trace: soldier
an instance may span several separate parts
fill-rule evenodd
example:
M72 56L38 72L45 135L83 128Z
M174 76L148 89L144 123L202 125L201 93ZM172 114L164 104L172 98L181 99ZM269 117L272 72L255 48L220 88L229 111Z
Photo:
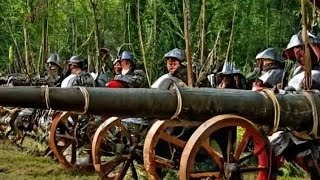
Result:
M185 56L183 50L176 48L164 54L164 60L165 60L168 73L164 75L163 75L159 78L152 84L151 88L168 89L171 87L172 81L176 82L178 86L182 86L183 87L187 86L186 83L187 78L182 78L186 76L186 71L183 70L185 69L181 62L184 62L185 58Z
M207 76L208 79L212 87L221 88L243 89L245 88L245 79L241 71L234 66L235 65L231 63L226 61L224 64L222 69L221 72L216 73L216 72Z
M283 83L284 74L285 72L283 69L284 65L284 61L283 59L277 52L274 48L269 48L257 54L256 58L256 63L258 71L260 75L260 77L256 79L254 83L253 84L252 90L261 90L265 88L273 88L277 86L278 85ZM250 78L248 75L246 79Z
M110 56L109 49L105 48L101 48L100 51L100 55L102 58L102 62L101 60L102 66L102 68L100 73L96 79L95 78L96 84L96 85L100 87L104 87L106 84L108 82L113 79L115 75L111 66L112 66L110 62L112 61L108 59L110 58ZM97 74L91 73L95 76L97 76Z
M57 87L61 86L62 78L63 80L62 72L62 68L60 64L60 60L58 54L54 53L52 54L51 54L47 61L47 65L48 79L47 79L49 84Z
M110 71L105 72L100 75L97 79L97 84L99 87L103 87L107 85L110 81L114 80L115 76L119 75L120 73L121 75L121 68L120 59L118 58L113 61L113 67L112 72Z
M311 175L311 179L320 179L320 168L319 164L320 160L320 153L319 155L320 145L318 140L310 137L308 132L301 132L291 131L289 128L282 130L275 133L269 137L271 144L277 157L278 164L281 164L283 157L288 161L294 161ZM293 35L287 47L283 52L283 56L284 58L292 60L296 62L296 67L293 74L293 78L288 82L288 87L284 88L288 91L299 91L304 89L304 69L305 61L304 57L305 53L304 45L301 36L301 31L297 34ZM319 90L320 78L319 66L320 50L320 39L316 36L308 32L310 42L309 46L311 62L312 66L312 88Z
M294 90L298 91L303 89L304 85L303 83L304 75L304 67L305 63L304 54L305 53L304 46L301 35L301 31L297 34L293 35L287 47L283 52L283 56L284 58L292 60L296 62L295 69L293 73L293 78L288 82L288 86L285 90ZM312 89L320 89L320 73L319 69L320 51L320 38L308 32L310 43L309 45L311 63L312 69L311 73L312 75Z
M70 59L68 64L69 68L66 74L66 78L62 81L61 86L62 87L82 86L89 87L94 87L95 85L94 79L93 78L90 73L85 72L84 69L84 61L78 56L72 56Z
M123 51L120 57L121 71L121 73L115 76L114 80L122 81L122 82L127 84L128 87L133 87L135 88L142 87L144 86L145 76L144 72L141 70L136 69L136 65L133 57L131 53L127 51ZM108 84L105 85L108 86Z
M120 58L118 58L114 60L113 63L113 72L115 76L120 74L122 70L121 65Z

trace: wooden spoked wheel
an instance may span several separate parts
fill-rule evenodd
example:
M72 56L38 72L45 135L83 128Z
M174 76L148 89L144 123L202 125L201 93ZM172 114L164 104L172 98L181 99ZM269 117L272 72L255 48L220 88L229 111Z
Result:
M272 173L271 160L272 159L269 141L259 132L255 125L246 119L236 115L219 115L208 120L201 125L197 129L190 138L185 147L181 157L179 175L180 179L224 179L249 179L268 180ZM227 135L225 145L218 145L216 140L221 132L223 132ZM232 137L233 133L237 137ZM232 132L236 130L236 133Z
M78 115L75 115L68 112L61 112L55 116L51 124L48 142L50 148L54 154L54 155L63 166L68 170L89 170L93 169L91 154L91 144L89 140L85 139L80 139L83 138L83 132L80 131L83 130L82 124L79 121ZM90 146L87 145L90 144Z
M163 179L161 173L168 169L173 170L178 170L179 163L182 151L185 146L188 139L196 128L202 123L200 122L189 121L171 120L157 120L152 126L148 132L144 144L143 154L144 160L144 165L147 173L150 179Z
M139 141L133 134L129 133L127 129L123 123L122 123L120 118L115 117L111 117L101 124L97 130L94 136L92 146L93 151L92 152L93 162L96 172L104 179L123 179L129 170L131 168L131 173L130 175L131 179L138 179L137 171L134 164L134 160L136 160L136 152L139 145Z

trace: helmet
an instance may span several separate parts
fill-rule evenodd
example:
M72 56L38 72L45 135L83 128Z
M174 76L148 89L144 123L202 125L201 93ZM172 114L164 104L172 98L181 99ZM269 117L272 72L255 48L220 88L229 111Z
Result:
M69 64L74 63L78 64L79 63L83 63L84 61L78 56L72 56L69 61Z
M285 50L284 50L282 55L283 57L288 56L288 50L292 49L293 48L298 46L302 46L303 45L303 41L301 35L302 32L300 30L299 32L291 37L290 41L287 46ZM309 37L310 43L311 44L320 44L320 38L315 35L310 33L311 32L307 32Z
M285 61L283 59L274 48L268 48L263 51L257 54L256 58L255 58L256 60L261 59L270 59L281 63Z
M47 63L52 63L56 65L61 68L60 63L59 65L60 60L58 54L54 53L52 54L51 54L47 61Z
M100 50L99 50L102 55L108 55L110 51L109 50L108 48L100 48Z
M123 51L120 58L122 61L122 59L133 60L132 54L131 53L127 51Z
M221 74L228 75L233 74L242 74L242 72L234 66L235 65L230 62L225 62L223 66L222 71L217 74Z
M183 50L176 48L168 52L164 55L164 59L171 58L175 58L179 60L181 62L185 60L185 55Z

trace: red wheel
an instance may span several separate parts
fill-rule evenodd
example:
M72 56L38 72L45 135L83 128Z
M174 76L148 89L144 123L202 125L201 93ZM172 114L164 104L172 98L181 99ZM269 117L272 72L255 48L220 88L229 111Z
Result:
M210 119L202 124L191 136L184 149L180 163L180 168L179 175L180 179L201 179L205 178L222 179L249 179L268 180L271 176L272 170L271 165L270 144L267 138L262 135L253 123L246 119L235 115L220 115ZM217 135L222 132L226 132L226 136L225 147L217 143ZM232 134L235 129L237 132L232 142Z
M200 125L200 122L183 121L175 120L157 120L153 125L150 130L149 130L144 143L143 155L144 159L144 165L147 173L150 179L162 179L158 173L165 169L178 170L180 158L182 151L185 146L187 139L191 136L187 134L190 134L194 131L189 129L194 127L194 129Z

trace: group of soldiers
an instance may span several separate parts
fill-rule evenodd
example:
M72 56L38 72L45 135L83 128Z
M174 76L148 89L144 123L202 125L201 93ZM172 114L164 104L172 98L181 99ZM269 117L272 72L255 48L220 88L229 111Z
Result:
M281 55L273 48L268 48L257 54L255 60L255 69L245 77L231 62L225 62L221 70L212 72L207 79L212 87L221 88L227 88L250 89L254 91L260 91L266 88L271 89L276 93L285 93L304 90L305 64L305 51L301 31L292 36L287 46L284 50ZM127 51L123 51L113 62L111 70L105 70L97 75L86 71L84 60L77 56L72 56L68 62L68 69L64 75L58 54L51 54L47 61L47 81L49 86L60 87L64 88L76 86L118 88L134 88L145 87L146 78L143 70L137 69L135 60L131 52ZM280 131L270 139L273 146L276 151L276 155L282 155L289 159L304 158L305 164L309 166L317 167L319 171L311 170L314 176L320 177L320 171L318 166L320 158L319 153L315 153L316 150L320 150L319 144L315 141L306 140L295 136L287 129L283 131ZM175 48L165 54L164 59L167 69L167 73L157 79L151 86L151 88L168 89L172 88L173 81L179 87L186 87L186 68L184 64L185 58L184 51L180 49ZM308 45L310 53L311 65L312 89L320 90L320 38L313 34L308 32L310 42ZM292 78L288 78L288 73L285 69L286 62L285 59L295 62L293 73L291 73ZM294 153L290 149L296 146Z
M247 87L254 91L261 91L267 88L273 90L275 94L280 93L286 94L291 93L301 92L307 89L305 81L306 76L305 76L307 68L306 63L309 55L311 66L312 91L318 93L320 89L320 38L308 31L309 40L308 49L306 49L302 37L302 31L292 36L287 46L283 51L281 56L274 48L268 48L257 54L255 59L256 63L256 66L252 73L246 75ZM295 162L304 169L311 175L311 179L318 179L320 176L320 145L317 139L314 138L309 134L305 132L297 132L287 128L282 128L270 136L268 136L276 156L278 167L282 164L284 159ZM228 76L242 73L230 65L228 72L227 70L223 72L224 76ZM289 64L287 60L291 60L294 64L291 74L285 70L285 64ZM308 50L310 54L307 54Z

